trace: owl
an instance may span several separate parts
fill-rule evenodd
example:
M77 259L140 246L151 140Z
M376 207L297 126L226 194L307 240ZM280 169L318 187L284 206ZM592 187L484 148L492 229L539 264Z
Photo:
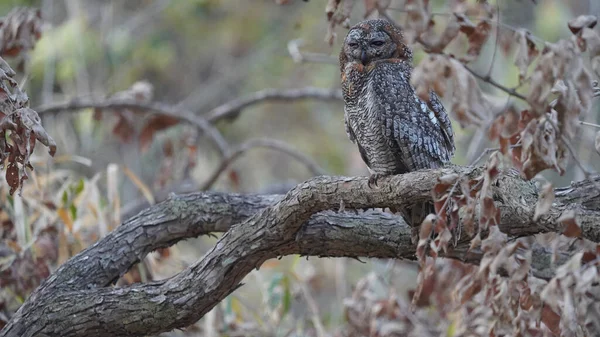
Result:
M389 21L381 19L363 21L352 27L347 34L339 57L344 104L345 129L350 140L357 145L359 151L371 174L369 178L369 187L376 186L379 178L383 176L405 173L422 169L438 168L449 162L455 151L454 136L449 117L435 92L429 91L429 101L421 100L410 83L412 68L412 51L405 45L402 32ZM414 219L410 222L420 222L424 215L408 216Z

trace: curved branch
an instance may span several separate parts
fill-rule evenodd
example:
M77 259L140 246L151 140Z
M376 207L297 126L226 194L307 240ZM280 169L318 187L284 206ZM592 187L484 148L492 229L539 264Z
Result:
M228 144L219 131L205 119L199 116L195 115L190 111L177 108L161 103L147 103L138 101L131 99L118 99L110 98L102 101L86 100L73 100L69 102L48 104L37 108L38 114L56 114L65 111L73 111L91 108L103 110L110 109L131 109L151 111L157 114L175 118L195 126L199 131L207 135L212 141L222 156L228 152Z
M456 166L435 170L420 171L381 179L378 190L367 188L367 177L317 177L299 185L284 196L251 196L205 193L174 197L139 214L98 242L74 257L57 270L26 302L0 334L6 336L62 335L67 336L141 336L186 326L196 321L239 286L243 277L268 259L283 255L300 254L319 256L367 256L412 258L415 250L410 241L411 229L393 215L372 211L359 214L330 212L342 202L347 209L394 207L400 208L432 198L430 192L438 177L453 173L474 177L481 173L481 169ZM549 231L561 232L563 227L555 222L566 209L576 209L584 238L599 242L600 238L600 195L585 182L557 191L556 201L552 209L537 222L532 221L537 192L533 184L522 180L513 172L503 172L493 185L494 199L501 210L500 230L514 237ZM103 288L151 250L211 231L224 230L238 222L228 230L204 258L177 275L167 280L115 289ZM478 257L465 253L467 246L461 242L447 256L476 263Z
M227 154L218 167L213 172L207 180L200 188L200 190L207 190L214 184L222 173L230 166L232 162L251 149L259 147L272 149L286 154L295 159L307 167L313 175L323 175L327 172L319 166L316 162L309 157L299 152L288 144L284 142L272 139L262 139L252 139L245 142Z
M214 123L223 119L235 119L241 110L255 104L265 101L287 101L303 99L312 99L338 101L342 101L342 94L340 89L329 89L313 87L307 87L296 89L265 89L230 101L214 109L208 113L206 118L209 122Z

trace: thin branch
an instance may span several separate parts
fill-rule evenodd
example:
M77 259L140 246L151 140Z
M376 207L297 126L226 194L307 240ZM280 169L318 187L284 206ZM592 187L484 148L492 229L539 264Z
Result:
M321 53L301 52L300 48L303 44L302 39L295 39L288 42L288 51L293 60L297 63L309 62L310 63L323 63L327 64L338 65L339 61L334 57Z
M307 167L313 175L323 175L327 172L319 166L316 162L309 157L299 152L288 144L284 142L272 139L251 139L232 150L225 156L218 167L213 172L207 180L200 188L200 190L207 190L216 182L219 177L229 166L236 159L251 149L259 147L272 149L287 154Z
M560 139L568 150L571 156L575 162L577 166L581 169L584 174L585 178L600 192L600 185L593 177L591 172L585 168L579 159L578 155L574 150L569 140L565 135L561 133L560 129L556 123L552 120L546 119L546 122L550 124L553 128L556 133L560 135Z
M580 124L583 125L590 126L596 128L600 128L600 125L593 123L583 121L579 121Z
M499 34L500 28L499 24L500 20L500 8L499 4L500 0L496 0L496 31L494 44L494 48L491 61L490 66L486 75L487 78L491 78L491 75L493 68L497 52L498 46Z
M464 64L463 65L467 71L468 71L474 76L485 82L490 84L499 89L510 95L520 99L527 102L527 98L523 95L519 93L513 88L509 88L499 83L492 78L488 76L484 76L478 73L473 70L468 66Z
M240 98L235 99L224 104L214 109L207 114L206 120L211 123L215 123L220 120L225 119L235 119L241 110L255 104L265 101L288 101L304 99L312 99L338 101L342 100L341 90L337 89L329 89L313 87L306 87L297 89L265 89Z
M191 111L182 109L176 109L171 106L165 104L152 102L148 103L129 99L109 99L100 101L92 100L73 100L68 102L56 103L41 106L36 109L39 115L46 114L55 114L66 111L76 111L84 109L93 108L102 110L121 109L133 109L153 112L157 114L175 118L188 123L196 127L201 132L207 135L212 141L222 156L228 152L228 144L219 131L205 119L192 113Z
M317 337L325 337L330 336L326 333L321 321L318 306L309 289L306 281L302 280L299 284L307 305L310 313L310 317L314 327L315 327Z
M467 15L464 13L469 19L474 20L485 21L491 24L496 24L500 27L502 27L508 30L517 33L518 29L510 25L500 21L495 22L490 19L491 18L471 15ZM443 16L447 17L455 15L453 12L430 12L429 15L434 16ZM401 8L388 7L387 9L395 11L401 13L409 13L412 12ZM537 41L542 44L545 43L545 40L536 36L532 35L531 34L531 38Z

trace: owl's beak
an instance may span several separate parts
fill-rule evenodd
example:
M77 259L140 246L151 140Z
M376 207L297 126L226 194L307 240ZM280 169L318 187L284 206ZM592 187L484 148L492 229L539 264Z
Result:
M366 65L367 61L367 54L365 50L363 48L361 51L361 63L364 65Z

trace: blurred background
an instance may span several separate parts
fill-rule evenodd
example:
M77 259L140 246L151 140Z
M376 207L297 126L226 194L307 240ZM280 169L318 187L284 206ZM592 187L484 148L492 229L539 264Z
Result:
M41 9L43 35L32 51L20 58L8 59L29 97L32 108L80 99L100 100L130 89L138 81L151 90L153 101L201 115L232 100L266 88L287 89L308 87L339 88L339 67L335 64L294 61L287 50L289 41L301 39L301 50L337 57L346 28L336 27L337 38L331 47L326 41L325 0L293 1L278 6L274 0L201 0L179 1L155 0L100 1L56 0L33 1L3 0L0 4L0 18L19 5ZM151 202L165 198L164 191L197 190L218 166L221 158L213 143L185 122L154 133L147 148L141 149L139 134L149 117L142 114L129 115L89 109L41 114L44 127L57 142L58 152L53 160L41 146L33 160L35 175L25 183L22 196L8 197L6 188L1 189L4 219L19 229L13 238L23 247L35 246L40 257L47 248L38 240L52 223L60 233L57 247L49 271ZM344 323L343 306L357 280L372 272L397 289L399 295L408 298L408 291L414 287L418 267L409 262L367 261L307 258L291 257L268 262L246 278L244 285L188 332L171 332L163 336L240 334L283 336L289 331L315 330L310 303L315 300L320 321L330 332ZM251 138L269 138L283 142L312 159L329 175L364 175L368 174L355 146L348 140L343 127L343 106L341 101L308 99L282 102L263 102L242 110L236 118L222 120L215 125L232 148ZM256 148L239 157L213 186L213 190L247 193L281 193L314 175L304 164L277 150ZM579 14L600 14L600 2L592 0L497 0L502 24L529 29L540 41L552 41L570 35L566 22ZM203 256L216 239L201 238L182 242L170 250L154 253L136 270L125 276L124 283L171 276ZM513 56L495 52L495 37L491 37L473 68L485 74L491 65L491 77L509 88L518 85L518 73ZM454 124L457 142L456 164L469 164L488 146L486 130L463 129ZM598 165L598 155L592 146L596 129L583 127L575 144L583 163L593 172ZM33 280L31 285L2 289L2 314L6 320L39 281ZM582 172L573 164L563 177L546 171L542 176L559 186L583 178ZM403 0L392 0L388 15L401 20ZM35 212L45 200L53 200L56 207L70 212ZM351 17L351 25L362 19L365 12L363 2L358 0ZM431 0L432 12L445 13L445 0ZM482 89L502 101L505 96L484 82ZM596 106L586 120L598 123ZM126 131L114 128L128 117ZM425 55L416 49L416 64ZM25 271L36 277L36 265ZM18 204L26 211L15 212Z

